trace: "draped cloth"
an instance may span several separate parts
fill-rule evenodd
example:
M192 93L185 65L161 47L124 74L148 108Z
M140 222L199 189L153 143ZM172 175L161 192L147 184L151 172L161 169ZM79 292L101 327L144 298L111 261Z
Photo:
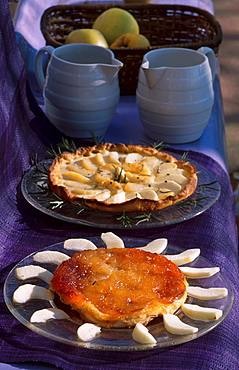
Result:
M24 64L17 46L7 0L1 0L0 5L0 163L0 283L0 362L17 363L28 361L38 361L54 364L65 370L86 369L138 369L183 369L228 369L239 369L239 319L238 248L237 231L235 221L235 203L232 190L227 173L222 169L216 161L205 155L194 152L189 153L190 157L210 170L220 182L221 188L220 198L209 210L194 218L176 225L151 229L122 229L116 234L126 237L141 237L150 240L161 237L167 238L171 244L184 248L200 248L202 256L208 259L214 266L220 266L222 272L227 275L233 285L235 297L233 308L225 320L213 330L200 338L184 344L164 349L138 352L112 352L84 349L59 343L41 336L28 329L15 319L5 305L3 295L3 284L11 268L21 259L33 252L72 237L84 237L99 236L103 230L67 223L50 217L35 209L25 201L20 190L21 179L26 170L30 168L32 158L37 154L39 159L44 158L45 150L52 144L61 142L62 135L53 128L37 104L28 87Z

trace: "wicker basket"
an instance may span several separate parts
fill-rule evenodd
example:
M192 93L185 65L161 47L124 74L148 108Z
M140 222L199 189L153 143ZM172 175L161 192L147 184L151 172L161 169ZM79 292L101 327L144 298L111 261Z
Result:
M124 66L120 71L119 79L121 95L126 95L135 94L137 86L138 76L139 70L144 54L151 50L164 47L184 47L193 49L197 49L202 46L206 46L210 47L217 53L220 44L222 40L222 33L220 25L211 14L205 11L194 7L176 5L134 4L82 4L80 5L60 5L51 7L46 10L42 16L41 21L41 30L46 41L46 44L56 47L63 45L68 34L75 29L87 28L91 28L95 20L101 13L109 8L116 6L130 12L138 22L140 29L140 33L144 34L149 40L151 45L150 47L134 48L115 48L111 49L114 53L116 58L123 62Z

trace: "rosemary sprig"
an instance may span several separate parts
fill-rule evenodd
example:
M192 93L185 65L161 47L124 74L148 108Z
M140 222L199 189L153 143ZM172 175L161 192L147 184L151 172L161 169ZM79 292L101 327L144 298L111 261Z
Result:
M191 162L190 161L187 157L188 156L188 152L184 152L181 157L181 160L187 163Z
M184 201L182 201L182 202L175 204L184 208L190 208L188 207L193 206L195 209L197 205L198 206L202 208L203 208L203 204L200 204L206 199L210 197L206 196L205 197L197 198L189 198Z
M119 169L118 167L112 166L115 167L114 175L113 180L120 183L120 182L122 183L126 183L127 181L126 174L123 174L123 168L121 168Z
M151 213L151 212L147 214L148 213L144 213L142 214L137 216L133 219L126 215L125 211L123 211L122 215L115 218L119 221L122 222L123 226L128 227L136 226L144 222L149 222L152 218L156 219L160 222L164 221Z
M56 152L52 145L52 143L50 149L47 149L45 153L46 157L49 158L54 158L58 156L59 154L60 149L58 147L58 152Z
M141 215L135 217L135 219L139 219L140 220L135 223L136 226L143 222L148 222L152 219L150 218L154 218L156 219L160 222L164 221L158 217L154 215L151 212L147 214L145 213Z
M126 214L124 210L121 216L117 216L116 219L116 220L121 222L124 225L122 226L128 227L132 227L134 224L133 220L129 217Z
M143 143L144 143L148 146L153 147L153 148L158 150L159 151L166 147L169 147L169 145L162 141L158 141L153 143L147 141L141 140L139 141Z
M102 143L103 139L105 135L106 134L104 134L97 136L95 135L94 131L89 131L92 137L92 139L96 146L97 145L101 143Z
M201 193L207 189L216 190L214 191L219 191L219 189L215 187L211 186L214 185L216 183L218 183L218 180L216 180L210 183L204 184L202 184L198 185L199 189L200 194Z
M63 137L61 143L57 144L57 150L55 150L51 143L51 148L46 151L46 156L49 158L54 158L61 154L65 151L71 152L75 152L77 148L74 142L74 141L69 142L68 139L67 139Z

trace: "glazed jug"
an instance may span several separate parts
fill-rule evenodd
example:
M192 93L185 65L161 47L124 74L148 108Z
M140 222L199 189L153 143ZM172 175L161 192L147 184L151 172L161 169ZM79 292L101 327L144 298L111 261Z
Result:
M88 44L68 44L55 49L51 46L46 46L42 48L36 53L35 62L35 72L39 85L43 92L46 114L52 124L67 136L81 138L89 138L93 135L97 137L105 134L114 116L119 99L120 93L118 78L118 73L123 64L115 58L111 50L99 46Z
M213 82L216 71L216 57L213 50L207 47L203 47L196 51L191 49L181 48L164 48L151 51L145 54L139 73L139 77L136 96L140 119L147 136L155 140L164 141L170 143L186 143L194 141L200 138L209 120L214 100Z

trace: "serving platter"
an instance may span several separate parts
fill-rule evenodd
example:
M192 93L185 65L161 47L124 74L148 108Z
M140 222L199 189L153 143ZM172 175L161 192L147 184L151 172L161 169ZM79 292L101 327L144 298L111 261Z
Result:
M132 329L108 329L102 328L100 334L92 340L88 342L81 341L77 336L77 329L82 323L73 311L69 311L66 306L62 305L56 300L46 300L32 299L23 304L18 304L13 301L13 294L19 286L26 283L30 283L49 288L48 284L37 278L31 278L26 281L22 281L16 278L15 274L16 268L32 264L36 264L46 268L53 273L57 265L48 263L36 263L33 258L36 252L21 260L11 271L5 281L4 290L4 297L7 307L16 319L31 330L40 335L65 344L92 349L112 351L141 351L158 348L172 347L195 339L206 334L216 327L226 318L232 307L234 297L232 285L226 275L220 272L210 277L204 278L188 278L188 282L190 286L199 286L204 288L217 287L222 287L228 289L228 296L219 299L202 301L198 299L190 297L187 298L187 303L197 304L206 307L211 307L219 309L223 312L222 316L217 320L206 322L191 319L184 314L180 308L175 314L185 323L197 327L199 331L190 335L173 335L166 331L161 317L157 318L150 322L147 326L150 332L156 339L156 344L141 344L134 341L132 337ZM44 323L31 323L30 318L35 311L45 308L59 308L68 313L69 317L61 320L53 319L49 320ZM123 240L126 247L141 247L147 244L149 240L124 237ZM200 256L196 260L186 265L200 268L209 267L215 267L207 260ZM49 246L43 250L58 251L70 255L76 252L64 249L64 242ZM179 248L172 245L168 245L163 254L177 254L183 251ZM104 243L100 237L88 238L98 247L104 247Z
M53 160L48 159L40 162L36 165L32 166L24 175L21 183L21 190L23 195L27 202L37 209L45 214L63 221L94 227L108 229L120 229L124 228L139 229L162 227L182 222L194 218L207 210L216 202L220 195L220 185L212 172L208 170L195 161L190 161L197 167L198 177L198 185L195 193L185 200L175 205L159 210L148 213L139 213L117 214L102 212L83 207L77 204L69 203L62 200L51 191L48 186L47 172Z

